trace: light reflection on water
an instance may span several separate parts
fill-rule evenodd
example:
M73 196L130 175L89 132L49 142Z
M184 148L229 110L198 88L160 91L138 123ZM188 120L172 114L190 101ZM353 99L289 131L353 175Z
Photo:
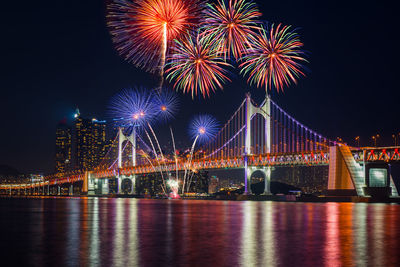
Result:
M89 257L89 262L90 262L94 265L98 265L99 263L99 257L100 255L99 250L100 248L98 240L99 240L99 220L100 222L99 215L99 199L96 198L92 200L94 201L89 201L88 208L92 218L88 219L90 222L89 234L90 236Z
M368 248L367 231L367 210L368 204L360 203L357 207L353 209L353 223L355 231L354 232L354 241L355 249L354 251L356 259L354 260L356 266L363 266L363 259L367 259Z
M275 227L273 217L273 209L272 202L266 202L262 207L262 220L261 224L262 228L262 243L261 241L262 249L262 266L276 266L276 245L274 227Z
M400 234L400 206L384 204L324 203L242 202L216 201L150 200L124 199L88 198L79 199L50 198L46 199L0 199L0 212L3 216L0 221L0 228L2 239L0 243L1 259L12 259L15 265L106 266L160 266L165 265L236 266L395 266L399 264Z
M327 267L331 262L333 266L340 266L340 245L339 226L338 215L339 217L338 211L339 205L336 203L328 203L327 206L326 213L327 219L326 217L325 235L326 233L325 244L325 253L324 262Z
M253 266L257 265L256 248L256 242L255 237L257 229L255 226L255 221L257 218L257 214L255 209L255 205L250 202L244 202L242 208L242 212L241 216L243 221L242 225L240 246L241 246L240 262L242 266Z

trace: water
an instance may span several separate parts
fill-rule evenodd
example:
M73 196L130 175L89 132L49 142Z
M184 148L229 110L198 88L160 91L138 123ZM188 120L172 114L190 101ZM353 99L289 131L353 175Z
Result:
M90 198L86 199L72 198L39 198L37 199L0 199L0 261L1 266L7 261L14 266L161 266L166 265L185 266L400 266L400 205L352 203L305 203L200 201Z

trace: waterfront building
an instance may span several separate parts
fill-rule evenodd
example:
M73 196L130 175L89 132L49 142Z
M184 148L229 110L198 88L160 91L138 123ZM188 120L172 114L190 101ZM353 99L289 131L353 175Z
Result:
M29 182L30 183L39 183L44 182L44 176L41 174L30 174L28 177L30 178L26 180Z
M154 196L158 194L162 195L163 194L162 185L162 178L160 174L158 173L152 173L154 174L149 174L137 176L136 185L136 190L137 194L142 195Z
M82 117L78 109L76 110L73 126L72 142L73 146L72 160L74 164L74 169L79 170L92 170L100 164L104 157L107 151L106 132L106 121L100 121L94 118L90 119Z
M193 176L191 181L190 189L189 191L193 193L208 193L209 186L208 171L202 170L200 170L193 174Z
M67 126L66 118L58 123L56 130L55 154L55 169L56 173L63 173L70 169L72 161L71 162L72 150L72 143L71 128Z
M100 121L96 119L92 119L91 143L90 152L91 165L91 169L92 169L99 165L103 159L107 151L106 132L106 122L104 121Z
M217 176L214 175L210 177L210 181L208 189L209 194L212 194L218 192L219 186L219 180Z
M271 178L272 181L276 181L290 185L300 188L303 192L308 193L316 193L321 192L327 189L326 187L328 179L328 166L314 166L313 168L309 168L305 166L292 166L294 167L289 167L275 168L272 173Z
M75 115L74 126L73 140L74 150L74 168L81 170L90 170L92 166L90 157L91 155L91 144L92 142L91 137L92 129L91 124L91 120L82 117L78 109Z

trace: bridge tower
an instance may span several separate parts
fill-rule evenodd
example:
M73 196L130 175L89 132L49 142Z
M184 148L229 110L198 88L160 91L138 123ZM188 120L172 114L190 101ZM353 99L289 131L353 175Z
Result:
M122 146L124 141L130 142L132 145L132 166L136 166L136 131L134 128L129 136L124 135L122 128L119 128L119 132L118 153L118 169L122 169L122 158L123 146ZM121 189L121 185L122 179L127 178L131 180L132 184L130 193L133 194L135 193L135 186L136 178L134 174L129 177L118 175L117 179L118 181L118 193L120 193Z
M271 101L270 96L266 93L266 99L260 107L253 105L249 92L246 96L245 110L246 118L245 126L246 130L245 135L245 160L244 164L245 168L245 194L252 194L251 187L251 181L250 181L252 173L258 169L248 167L248 158L251 154L251 145L252 141L251 130L251 120L256 114L260 114L264 117L265 125L265 135L266 153L270 153L271 149ZM263 171L265 179L264 195L271 195L270 189L271 167L266 167L258 170Z

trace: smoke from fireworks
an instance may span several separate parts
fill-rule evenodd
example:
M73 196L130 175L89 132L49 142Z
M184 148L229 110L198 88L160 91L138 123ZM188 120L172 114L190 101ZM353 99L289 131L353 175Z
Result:
M159 70L161 75L163 75L163 69L170 42L189 30L198 24L202 3L198 0L114 0L108 7L108 22L114 42L119 53L135 65L149 71L153 72Z
M260 28L257 25L258 19L261 15L256 6L253 2L245 0L230 0L227 4L225 0L219 0L217 4L207 4L207 7L204 13L205 17L202 26L204 31L203 34L216 42L219 49L225 52L225 57L230 58L231 54L238 60L250 45L250 41L254 34L253 30Z
M249 75L248 82L254 84L258 87L265 86L266 91L275 87L278 92L286 86L290 86L291 82L297 83L297 78L305 75L301 69L302 67L301 62L307 62L307 60L303 57L304 53L301 49L303 45L299 38L298 34L293 31L290 26L282 26L280 23L275 29L273 24L271 27L261 27L259 35L246 55L243 56L242 61L239 67L242 68L240 72L245 75Z
M227 72L224 68L231 65L226 63L217 47L207 38L201 38L200 35L192 36L188 34L184 40L175 40L176 44L172 49L172 54L168 59L166 72L168 81L175 80L174 87L176 90L180 90L186 93L191 93L193 99L195 95L201 94L204 98L210 96L210 92L214 92L217 87L222 88L225 81L230 79L226 76Z

